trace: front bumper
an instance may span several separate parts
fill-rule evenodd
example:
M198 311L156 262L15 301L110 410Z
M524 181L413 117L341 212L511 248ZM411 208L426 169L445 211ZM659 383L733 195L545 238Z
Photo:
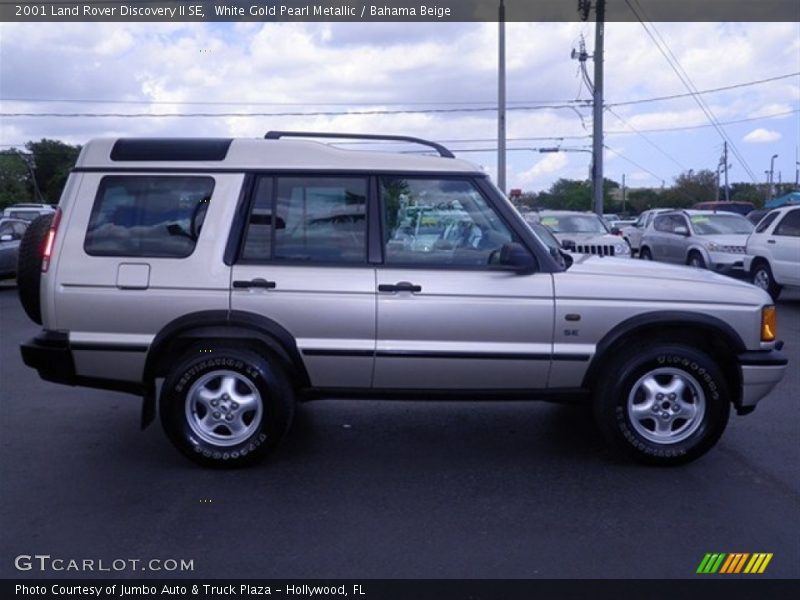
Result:
M744 273L744 254L717 252L709 252L709 268L717 272L724 273Z
M740 412L747 412L753 409L761 399L771 392L776 385L781 381L787 369L788 359L782 354L776 350L767 350L765 351L753 351L742 353L737 356L741 372L742 388L741 400L739 406Z

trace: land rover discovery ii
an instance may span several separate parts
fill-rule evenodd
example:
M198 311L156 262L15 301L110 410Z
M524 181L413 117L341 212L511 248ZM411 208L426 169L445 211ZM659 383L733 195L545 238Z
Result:
M746 415L781 379L787 366L776 337L775 309L766 291L707 271L601 256L570 256L541 240L482 171L435 143L403 137L433 148L440 156L346 150L324 142L289 138L370 137L272 132L263 139L100 139L86 143L64 189L56 214L33 222L20 250L20 295L27 313L44 327L40 334L21 346L23 361L47 381L142 394L142 427L159 415L167 435L185 455L206 466L238 466L263 458L287 433L298 398L359 396L433 399L445 394L466 399L525 398L590 402L601 430L613 445L644 463L670 465L694 460L712 447L725 429L731 407Z

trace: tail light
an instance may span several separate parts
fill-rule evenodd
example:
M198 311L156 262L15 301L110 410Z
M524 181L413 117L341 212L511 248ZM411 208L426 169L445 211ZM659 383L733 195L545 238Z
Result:
M51 257L55 239L62 215L62 211L59 206L56 211L46 238L43 254L42 267L41 269L43 273L47 272L49 267Z

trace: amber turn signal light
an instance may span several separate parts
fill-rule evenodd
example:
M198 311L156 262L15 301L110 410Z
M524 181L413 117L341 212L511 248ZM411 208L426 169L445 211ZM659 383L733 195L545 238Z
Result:
M776 311L775 306L766 306L762 308L761 327L761 342L770 342L775 341L777 332Z

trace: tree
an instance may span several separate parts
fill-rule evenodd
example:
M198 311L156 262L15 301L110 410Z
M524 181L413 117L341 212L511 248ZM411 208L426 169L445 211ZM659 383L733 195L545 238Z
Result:
M628 204L633 208L635 212L640 213L645 210L665 206L665 200L659 192L650 188L642 188L629 191L627 195Z
M696 171L690 170L676 177L675 184L663 193L668 205L677 208L689 208L699 202L716 200L718 191L716 173L707 169Z
M33 200L32 188L29 169L25 164L25 159L14 150L0 151L0 209L13 204L23 202L29 202Z
M26 147L31 154L33 166L36 179L43 201L55 204L59 201L60 196L70 171L74 166L80 152L80 146L72 146L56 140L43 139L38 142L27 142Z

